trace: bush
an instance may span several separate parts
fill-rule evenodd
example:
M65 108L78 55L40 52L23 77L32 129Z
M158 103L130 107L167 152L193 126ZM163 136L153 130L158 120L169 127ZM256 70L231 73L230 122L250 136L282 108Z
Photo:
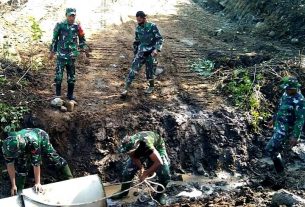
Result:
M204 59L198 59L197 61L193 62L190 66L192 71L196 72L197 73L202 76L207 77L209 77L211 75L214 68L214 63L212 61Z
M266 100L260 90L261 85L264 79L263 75L258 74L255 80L249 76L248 71L242 68L240 68L233 71L232 79L227 85L225 90L232 95L231 99L234 105L239 107L247 112L251 117L250 125L251 124L255 132L258 132L261 121L267 118L271 115L268 111L268 105Z
M19 130L21 126L20 123L23 118L24 114L28 112L29 110L27 107L21 106L14 107L6 104L4 103L0 103L0 123L1 131L8 132L15 131Z
M38 22L37 21L34 17L29 17L30 23L31 21L31 26L32 40L35 41L40 40L42 36L42 31Z

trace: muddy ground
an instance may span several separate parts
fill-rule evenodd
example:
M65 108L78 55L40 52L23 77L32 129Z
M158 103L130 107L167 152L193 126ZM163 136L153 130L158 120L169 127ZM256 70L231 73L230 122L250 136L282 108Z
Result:
M131 46L134 36L135 20L125 16L118 25L102 24L103 29L90 31L87 39L91 49L88 60L83 57L79 59L77 70L76 94L78 101L78 105L73 113L63 113L51 107L50 102L53 96L54 63L50 62L42 70L30 71L25 75L26 85L22 86L15 83L25 72L22 67L1 60L1 71L11 82L1 88L1 101L13 104L27 104L31 109L31 114L25 119L33 127L40 127L50 134L52 144L60 154L67 159L76 177L99 173L105 182L119 181L124 158L114 154L119 141L127 134L143 130L154 130L160 133L165 139L171 162L171 170L174 182L169 187L169 206L270 206L273 191L284 188L304 197L305 180L301 179L304 169L301 159L294 153L289 153L289 177L276 177L270 161L265 156L263 149L272 132L265 127L258 133L254 133L243 110L232 106L228 94L219 90L225 79L227 74L232 68L242 66L249 69L270 61L278 68L284 68L282 61L293 60L298 54L298 48L292 45L261 38L241 29L237 23L217 14L212 13L188 0L173 1L159 2L176 10L171 14L161 13L149 15L149 20L157 23L165 39L164 48L159 58L158 70L163 72L157 77L156 90L150 97L143 94L146 86L144 73L139 74L132 87L130 95L126 100L122 100L119 95L124 85L124 79L128 72L133 55ZM200 58L208 58L214 61L219 71L210 77L200 76L190 69L190 65ZM275 104L279 95L276 86L270 86L265 89ZM43 179L43 183L54 182L58 177L49 169L43 169L47 175ZM8 196L8 176L4 173L1 195ZM47 45L43 41L38 45L40 54L47 55ZM50 14L58 8L63 7L64 3L59 3L51 6ZM147 206L151 204L135 202L126 206ZM280 78L275 75L270 77L277 84ZM55 15L51 19L53 23L59 17ZM188 192L198 193L196 197ZM176 196L184 191L184 196ZM109 12L112 8L109 0ZM41 18L44 23L48 18ZM256 54L249 58L251 52ZM274 104L269 109L273 110ZM24 43L20 42L19 47Z

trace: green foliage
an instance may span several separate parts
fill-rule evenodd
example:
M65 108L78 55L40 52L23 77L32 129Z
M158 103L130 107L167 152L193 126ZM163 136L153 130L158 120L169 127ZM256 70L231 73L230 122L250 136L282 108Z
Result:
M259 128L261 121L267 118L271 115L268 111L266 101L260 91L260 86L264 80L263 74L257 74L255 81L249 75L247 70L242 68L234 70L232 79L226 87L227 92L228 92L232 95L231 99L234 105L239 107L244 110L249 112L249 114L251 117L251 124L255 132L257 132L261 129Z
M42 31L38 22L37 21L34 17L29 17L30 23L31 21L31 26L32 40L35 41L40 40L42 36Z
M1 51L1 55L4 60L10 60L12 56L12 55L10 51L10 50L12 46L10 42L9 41L5 41L2 45Z
M18 130L20 127L20 122L23 118L24 114L30 110L26 107L21 106L15 107L8 105L4 103L0 103L0 126L2 131L9 132Z
M227 84L227 89L232 95L232 100L235 106L241 106L243 105L245 100L251 91L252 89L252 82L250 78L246 72L242 69L238 69L233 72L233 80L229 82L228 86Z
M190 67L191 67L191 70L197 73L202 76L207 77L209 77L212 73L215 64L212 61L204 59L198 59L197 61L192 63Z
M6 84L7 82L7 80L5 76L1 76L0 74L0 86L2 86Z

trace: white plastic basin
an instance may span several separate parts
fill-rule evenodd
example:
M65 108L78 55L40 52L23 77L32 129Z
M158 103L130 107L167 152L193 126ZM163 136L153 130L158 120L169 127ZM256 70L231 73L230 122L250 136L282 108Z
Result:
M107 205L106 200L101 199L105 197L105 193L103 185L98 175L92 175L84 177L77 178L60 182L44 185L43 184L44 193L36 194L31 188L23 190L23 195L25 207L48 207L52 206L61 207L106 207ZM17 196L12 197L0 200L0 207L22 207L21 202L21 198Z

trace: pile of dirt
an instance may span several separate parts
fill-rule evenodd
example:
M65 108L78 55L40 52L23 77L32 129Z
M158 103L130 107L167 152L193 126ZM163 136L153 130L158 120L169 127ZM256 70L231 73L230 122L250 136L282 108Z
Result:
M303 34L305 30L304 23L304 0L298 0L292 1L288 0L282 1L275 0L269 1L263 0L250 2L245 0L207 0L209 1L196 0L200 5L205 7L214 12L224 12L229 17L238 21L240 25L249 26L254 32L266 37L280 39L301 45L304 43L304 36Z

